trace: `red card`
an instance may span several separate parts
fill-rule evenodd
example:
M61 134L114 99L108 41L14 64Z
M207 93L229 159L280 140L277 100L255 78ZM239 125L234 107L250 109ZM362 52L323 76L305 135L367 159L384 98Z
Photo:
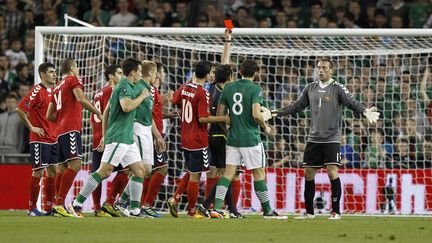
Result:
M225 27L230 30L234 28L233 24L231 19L226 19L228 20L224 20Z

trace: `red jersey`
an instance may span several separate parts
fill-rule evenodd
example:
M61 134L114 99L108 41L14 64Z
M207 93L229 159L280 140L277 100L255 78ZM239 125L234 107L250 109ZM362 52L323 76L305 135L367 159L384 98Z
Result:
M93 99L93 104L97 110L98 109L102 114L105 110L112 93L112 88L110 84L107 84L107 85L97 91ZM92 113L91 116L91 123L93 131L93 149L97 149L96 148L99 144L102 137L102 121L98 118L96 114Z
M67 76L62 80L60 81L54 89L51 101L55 104L57 118L56 129L57 137L64 134L72 131L76 131L81 132L82 124L82 106L75 97L72 91L76 88L83 89L83 85L81 81L78 77L72 76Z
M174 93L172 103L174 105L181 105L181 141L183 149L194 150L202 149L208 147L208 135L207 124L198 122L200 117L207 117L210 115L209 110L209 101L210 97L208 92L201 85L191 82L190 82L183 85Z
M18 106L22 110L28 114L28 118L33 126L43 128L45 132L44 136L41 136L36 133L30 131L30 142L55 143L56 141L56 135L55 130L56 124L46 119L46 115L49 104L51 100L51 88L46 88L41 82L33 87L31 91L22 99Z
M158 130L159 130L160 134L164 133L163 132L163 109L162 98L159 92L156 87L152 86L151 87L151 92L154 103L152 114L153 120L154 120Z

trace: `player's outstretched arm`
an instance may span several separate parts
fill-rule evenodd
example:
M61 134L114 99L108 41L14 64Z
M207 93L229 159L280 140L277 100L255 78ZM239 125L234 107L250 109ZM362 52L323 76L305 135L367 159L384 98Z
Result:
M27 128L31 131L36 133L40 136L44 136L45 132L43 128L33 126L28 118L27 113L22 110L21 108L17 107L16 110L21 120Z
M230 57L231 47L232 39L231 30L227 29L225 31L224 38L225 36L224 45L224 49L222 59L222 64L230 64Z
M259 125L265 132L267 134L271 134L271 127L266 124L264 117L261 112L261 106L259 103L256 103L252 104L252 115L255 120Z
M305 108L309 106L309 101L308 92L310 85L309 83L302 92L299 98L292 104L282 108L276 110L272 110L271 112L273 117L288 115L291 115L304 110Z
M140 95L134 99L126 98L124 98L120 99L120 103L121 107L124 112L129 112L137 108L142 101L149 96L150 96L150 92L146 89L143 89Z
M420 95L424 101L426 106L428 106L431 102L431 101L428 96L426 92L427 88L427 82L429 75L429 68L428 65L425 69L420 86L420 90L419 91Z
M57 118L55 112L55 108L53 102L50 102L49 106L48 107L46 115L46 119L52 122L56 122Z
M82 89L80 88L74 88L73 91L73 93L78 102L86 109L91 112L97 115L97 117L101 120L102 120L102 116L100 111L94 107L92 103L85 97Z
M230 121L229 117L228 115L214 116L210 116L212 115L205 117L200 117L199 120L200 123L220 123L218 122L229 123Z

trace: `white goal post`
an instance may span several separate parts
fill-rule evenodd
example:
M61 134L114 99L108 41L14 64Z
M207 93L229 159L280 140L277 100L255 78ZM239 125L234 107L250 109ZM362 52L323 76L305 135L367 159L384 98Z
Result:
M432 29L254 29L242 28L233 30L231 61L234 72L238 75L238 66L246 57L256 60L260 66L260 75L257 80L263 89L264 105L273 109L289 104L295 99L307 83L316 78L315 62L320 57L330 57L335 64L334 78L345 85L355 98L368 105L376 105L382 114L377 126L370 125L348 109L344 110L342 152L345 162L339 173L343 188L342 208L345 213L359 213L432 214L432 104L432 74L425 75L425 69L432 66ZM222 56L224 28L208 28L74 27L36 27L35 50L35 77L39 77L36 69L41 62L52 62L57 66L62 58L72 57L78 60L80 72L83 76L86 96L91 99L96 89L104 84L103 71L108 64L118 64L127 57L156 60L162 63L167 73L167 79L162 87L162 92L175 89L190 76L195 60L204 59L217 63ZM277 135L271 139L263 137L269 164L267 179L272 206L283 212L298 212L304 207L303 194L304 185L303 170L299 168L309 127L309 115L308 110L295 116L270 121L277 130ZM176 181L181 175L183 167L177 120L166 121L165 135L168 142L170 171L156 202L156 209L166 210L165 200L172 194ZM88 174L92 136L89 128L88 115L85 111L83 118L84 168L79 174L67 200L70 200ZM250 172L241 175L242 191L238 205L239 209L256 211L260 209L259 203L253 191L253 185ZM328 212L331 203L328 177L324 170L316 174L316 208L321 212ZM84 209L92 209L90 197Z

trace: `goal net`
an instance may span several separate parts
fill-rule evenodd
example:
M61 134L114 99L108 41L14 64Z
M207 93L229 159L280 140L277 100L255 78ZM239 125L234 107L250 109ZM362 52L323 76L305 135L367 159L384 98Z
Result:
M351 30L322 29L318 30L266 29L234 29L230 61L237 78L239 65L244 59L252 59L259 63L260 74L256 81L263 89L264 106L273 109L288 105L294 101L307 84L317 79L316 61L321 57L330 57L335 65L333 78L338 82L344 84L352 95L367 106L377 106L382 115L376 125L371 125L362 117L348 109L343 110L341 152L343 165L339 172L343 190L341 208L344 213L394 214L432 214L432 175L431 108L432 88L431 75L425 75L425 69L431 65L432 41L432 30ZM119 64L126 58L146 59L161 62L168 76L161 87L161 93L177 89L191 77L194 63L201 59L220 63L223 49L223 29L187 29L133 28L37 27L36 65L43 61L54 63L58 67L62 58L71 57L77 60L87 98L92 99L96 90L106 84L103 75L104 67L111 64ZM294 116L279 118L269 121L278 131L274 137L262 137L268 159L267 180L272 206L281 212L300 212L304 207L303 193L304 187L303 170L301 164L310 124L310 110L306 110ZM168 147L169 174L160 190L155 206L160 210L166 210L166 201L174 192L176 184L184 172L185 166L181 150L179 120L164 120L164 132ZM84 165L76 179L67 200L71 200L76 194L88 175L92 156L92 136L88 112L84 111L83 121ZM240 211L260 211L259 202L253 190L253 176L247 171L240 176L242 188L238 205ZM331 208L331 197L330 183L325 169L317 172L315 205L317 212L328 213ZM108 180L104 182L102 202L107 192ZM92 202L89 197L84 209L91 210ZM203 195L205 180L203 175L200 195ZM188 202L184 196L181 208Z

